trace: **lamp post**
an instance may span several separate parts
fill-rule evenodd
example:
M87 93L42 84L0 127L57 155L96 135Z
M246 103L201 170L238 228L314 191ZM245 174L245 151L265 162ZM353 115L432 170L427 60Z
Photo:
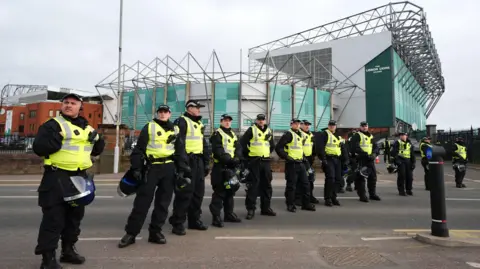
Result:
M113 172L118 174L119 166L119 142L120 128L121 118L121 106L122 102L121 97L121 91L120 87L121 87L120 81L121 73L122 51L122 32L123 10L123 0L120 0L120 13L119 36L119 54L118 61L117 94L117 100L116 135L116 142L114 150L114 165Z

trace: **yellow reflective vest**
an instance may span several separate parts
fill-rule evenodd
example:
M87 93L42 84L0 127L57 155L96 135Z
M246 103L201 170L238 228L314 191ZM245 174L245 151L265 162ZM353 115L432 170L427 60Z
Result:
M165 158L169 157L173 155L175 151L174 146L174 140L169 143L166 143L170 136L176 136L179 132L178 126L174 126L174 130L165 131L159 124L152 120L152 121L148 123L148 136L149 138L146 149L146 153L147 157L154 159ZM173 160L167 160L165 161L152 161L152 164L156 164L169 163Z
M454 144L457 146L457 150L455 152L460 155L463 159L466 159L467 158L466 147L458 144L456 143ZM458 157L454 157L454 159L458 159Z
M336 137L331 131L327 129L328 130L325 130L326 134L327 132L328 138L325 148L325 151L326 155L335 156L341 156L341 148L340 146L341 140Z
M227 134L220 128L218 128L217 131L221 136L222 138L222 143L224 151L232 157L230 158L234 158L235 152L235 143L237 140L237 136L232 132L233 137L231 137ZM216 163L220 162L218 160L214 158L214 162Z
M263 133L256 125L254 125L249 128L252 128L252 137L250 140L250 145L248 146L249 154L247 154L251 157L269 157L270 155L270 139L272 138L266 139L266 137L269 133L271 138L272 134L271 131L268 127Z
M60 115L54 118L53 119L59 123L63 137L62 146L60 150L44 158L44 164L50 166L69 171L85 170L89 168L93 165L91 159L91 153L93 148L93 144L87 140L90 132L94 131L94 128L89 125L84 129L71 123ZM95 141L99 139L98 133L95 139Z
M399 156L404 157L402 158L410 159L411 155L411 144L407 142L403 142L402 140L398 140L399 144Z
M203 124L202 122L198 123L185 116L180 116L185 119L187 127L186 130L185 145L186 143L186 153L188 154L192 153L193 154L202 154L203 152L203 133L202 135Z
M425 152L422 150L423 145L426 145L427 147L431 147L433 146L429 143L423 142L421 142L419 146L420 146L420 150L421 156L422 158L426 158Z
M303 142L302 144L303 139L301 135L299 135L290 129L289 131L292 135L292 141L286 144L284 149L287 154L295 160L303 160L304 155L303 148Z
M301 130L304 141L303 147L304 155L307 157L311 156L313 153L313 133L307 133Z
M358 132L359 137L360 135L360 140L359 145L360 143L360 148L369 155L371 155L373 150L373 145L372 143L373 135L371 134L368 136L361 132Z

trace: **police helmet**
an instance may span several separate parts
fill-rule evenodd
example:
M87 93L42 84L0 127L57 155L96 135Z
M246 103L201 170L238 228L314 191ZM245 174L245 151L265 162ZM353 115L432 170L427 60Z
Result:
M186 192L190 190L191 184L191 180L189 177L183 176L185 175L181 172L182 173L177 173L176 176L175 192Z
M92 203L95 197L95 192L96 188L93 179L93 175L88 175L87 177L77 176L71 176L67 182L67 184L62 184L63 192L63 197L64 201L74 207L79 206L86 206Z
M467 169L466 168L465 164L457 163L453 165L454 170L455 169L458 169L459 172L463 172Z
M235 193L240 187L240 182L239 178L235 172L233 170L229 169L224 169L222 175L223 173L224 181L224 185L225 189L229 192Z
M136 193L137 190L139 186L139 182L133 177L133 172L129 169L124 175L120 181L117 188L117 193L122 197L127 197L135 193Z
M370 176L370 171L368 167L364 166L359 169L359 173L362 177L367 178L368 178L369 174Z
M395 164L391 164L387 166L387 169L388 173L393 174L391 173L396 173L398 168Z
M248 168L242 168L244 169L238 168L237 168L235 172L238 178L240 183L246 183L246 180L250 172Z

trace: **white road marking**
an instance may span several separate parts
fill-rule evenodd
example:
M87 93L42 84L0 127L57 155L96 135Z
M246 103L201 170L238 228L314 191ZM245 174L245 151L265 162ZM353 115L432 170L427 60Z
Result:
M295 238L293 237L272 237L254 236L218 236L214 238L218 240L292 240Z
M474 268L480 268L480 263L472 262L466 262L466 264Z
M412 239L412 237L404 236L400 237L372 237L368 238L364 237L360 238L364 241L374 241L391 240L397 240Z
M477 180L468 178L464 178L464 180L470 181L478 183L480 183L480 180ZM445 173L445 175L451 177L455 178L455 175L453 174Z
M39 186L40 182L39 182L35 184L1 184L0 183L0 187L32 187ZM98 184L96 183L95 185L96 187L101 186L118 186L118 184L110 183L102 183Z
M38 196L0 196L0 199L34 199L38 198ZM114 196L95 196L96 199L110 199L114 198Z
M480 201L480 199L476 198L446 198L446 200L451 201Z
M41 179L0 179L0 182L36 182L40 183L41 181ZM119 181L120 177L119 179L94 179L95 182L106 182Z
M79 241L117 241L121 240L121 237L115 238L117 237L93 237L89 238L79 238ZM143 237L137 237L134 239L139 240L143 239L141 238Z

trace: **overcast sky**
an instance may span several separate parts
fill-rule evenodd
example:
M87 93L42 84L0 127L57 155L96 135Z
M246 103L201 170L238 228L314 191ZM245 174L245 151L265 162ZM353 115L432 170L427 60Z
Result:
M189 51L203 64L207 62L212 50L216 50L225 71L238 72L240 49L244 52L244 68L247 64L246 51L251 47L320 25L388 3L388 1L372 0L365 1L351 0L257 0L230 1L222 0L124 0L123 63L132 64L138 60L147 63L157 56L162 57L167 54L180 59ZM94 85L116 69L118 62L118 40L119 0L84 0L80 1L26 0L5 0L0 2L0 87L7 83L24 84L41 84L75 88L95 91ZM441 61L446 84L446 92L430 117L427 123L437 123L439 128L459 128L480 127L480 118L477 113L480 99L478 84L480 56L478 52L480 37L479 0L418 0L412 2L423 7L427 13L427 18Z

